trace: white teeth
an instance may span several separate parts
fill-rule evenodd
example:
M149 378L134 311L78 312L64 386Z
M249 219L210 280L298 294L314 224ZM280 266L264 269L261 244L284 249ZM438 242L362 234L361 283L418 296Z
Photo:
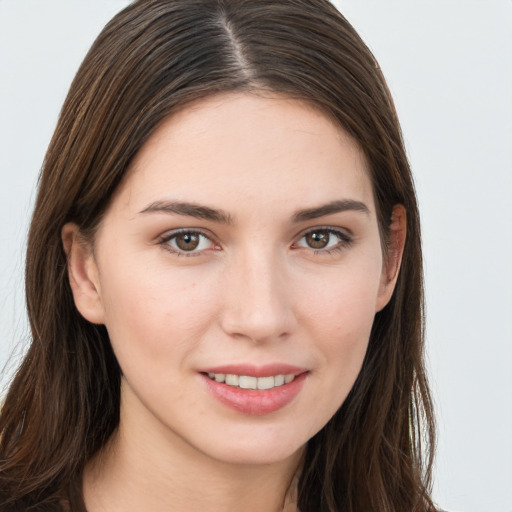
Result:
M275 381L276 377L269 376L271 377L261 377L257 379L257 389L271 389L276 386Z
M259 377L230 374L225 374L209 372L208 377L216 382L223 383L235 387L239 387L243 389L251 389L266 390L281 386L292 382L295 378L295 374L289 374L285 375L281 374L275 376Z
M232 386L239 386L239 376L237 375L230 374L226 374L225 379L225 383Z
M285 376L283 375L276 375L274 378L274 385L276 386L280 386L284 384L285 382Z
M240 376L239 379L239 387L245 389L256 389L257 387L258 382L257 384L258 379L256 377L250 376Z

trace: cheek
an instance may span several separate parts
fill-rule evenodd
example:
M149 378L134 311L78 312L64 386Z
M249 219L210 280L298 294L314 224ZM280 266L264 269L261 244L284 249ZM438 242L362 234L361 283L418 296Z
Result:
M309 286L303 295L306 299L302 305L302 309L306 311L309 319L323 335L322 339L336 347L341 343L349 345L353 343L367 342L373 322L380 281L380 265L370 262L366 265L362 259L358 265L349 266L341 271L333 272L331 277L321 279L321 286ZM377 262L381 261L377 257Z
M319 387L327 392L319 394L315 405L318 416L326 423L342 404L350 391L360 371L366 352L375 314L375 303L378 291L380 273L373 267L362 267L352 267L350 272L338 274L337 279L324 280L322 288L315 291L310 289L303 295L309 299L303 303L304 322L308 329L309 339L314 340L318 363L318 370L317 374Z
M156 266L140 269L128 266L124 268L118 266L110 272L102 284L103 299L105 307L106 325L114 350L122 368L126 365L145 363L156 370L170 360L181 364L186 356L197 346L213 315L214 298L208 295L214 288L183 273L156 270Z
M316 326L316 332L313 336L317 343L324 363L324 367L340 385L340 391L343 398L350 389L360 370L367 348L374 317L374 310L369 299L369 295L364 294L364 290L360 287L351 290L347 287L342 292L338 290L324 296L325 300L317 303L311 314Z

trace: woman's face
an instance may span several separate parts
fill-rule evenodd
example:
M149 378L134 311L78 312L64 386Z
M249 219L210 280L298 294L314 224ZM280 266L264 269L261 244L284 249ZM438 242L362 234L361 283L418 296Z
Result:
M364 158L355 143L324 115L299 101L251 94L227 94L196 103L163 123L140 151L102 221L91 253L82 244L72 243L70 263L71 280L77 306L87 319L106 326L123 374L121 420L157 442L180 443L208 458L237 463L271 463L293 455L326 424L347 396L362 366L374 316L388 302L393 286L383 258L371 185Z

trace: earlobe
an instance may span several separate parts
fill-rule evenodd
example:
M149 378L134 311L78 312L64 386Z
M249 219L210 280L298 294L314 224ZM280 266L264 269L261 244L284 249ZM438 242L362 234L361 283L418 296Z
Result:
M398 204L393 207L390 226L389 227L389 242L383 267L376 310L379 311L385 307L391 298L394 290L399 273L406 239L406 227L407 223L406 218L406 211L403 205Z
M74 299L75 304L78 310L84 318L93 323L100 324L104 324L104 313L103 304L101 298L101 290L99 281L98 270L92 249L89 243L84 240L77 225L73 223L68 223L61 229L61 237L64 249L67 259L67 267L69 280Z

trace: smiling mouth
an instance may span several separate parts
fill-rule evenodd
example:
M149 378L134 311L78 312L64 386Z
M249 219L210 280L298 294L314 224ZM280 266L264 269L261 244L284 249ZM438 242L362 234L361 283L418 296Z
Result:
M208 372L207 374L210 379L219 383L223 383L229 386L236 388L258 390L268 390L290 383L295 379L296 375L292 374L280 374L273 376L257 377L253 376L230 374L216 373Z

